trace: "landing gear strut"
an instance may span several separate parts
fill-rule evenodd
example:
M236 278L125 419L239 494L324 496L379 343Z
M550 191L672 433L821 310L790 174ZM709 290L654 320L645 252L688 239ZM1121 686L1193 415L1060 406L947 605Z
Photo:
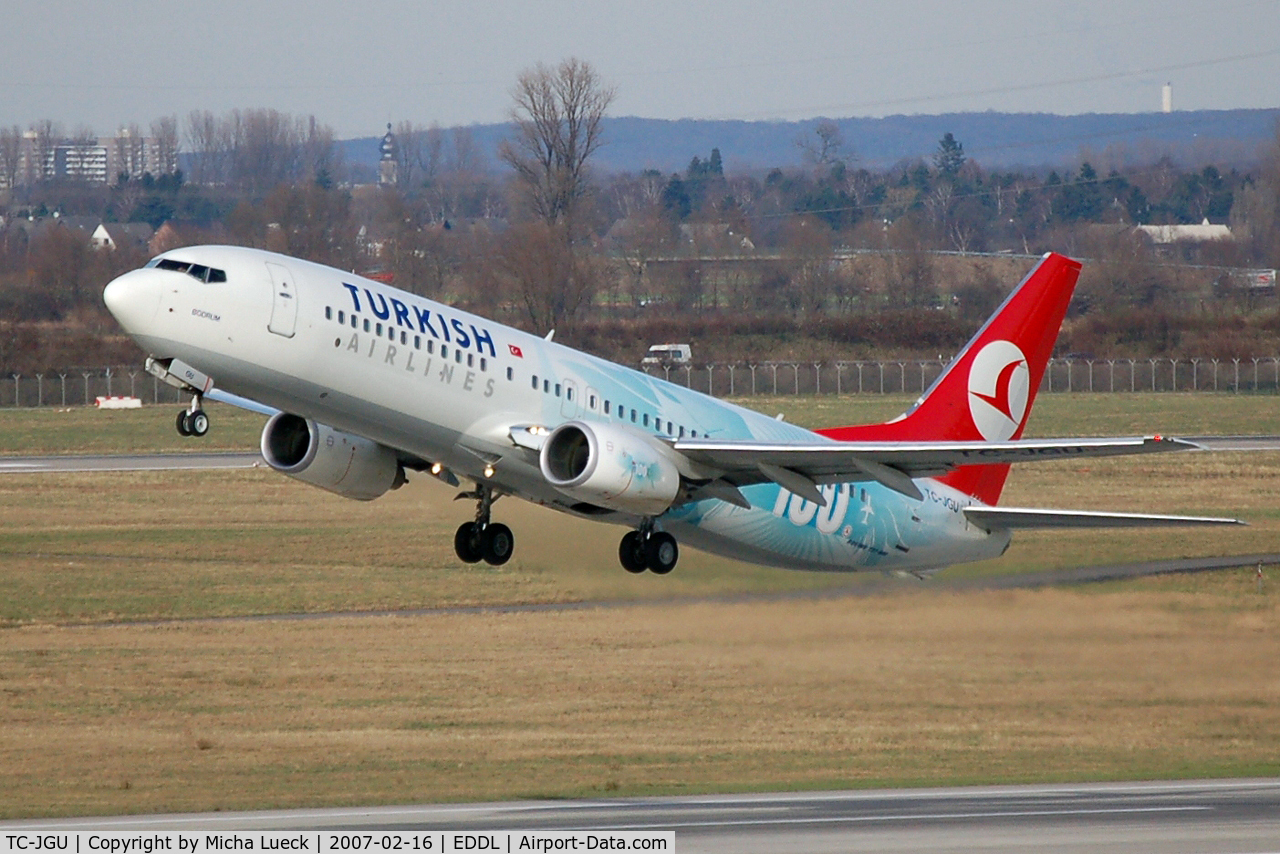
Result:
M482 560L494 566L505 564L510 558L514 549L514 536L508 526L490 521L491 507L498 497L489 486L479 484L474 492L460 494L458 498L475 498L477 502L476 521L462 524L456 531L454 541L455 551L459 559L466 563L476 563Z
M189 408L178 413L176 421L177 432L182 436L186 437L190 436L201 437L207 434L210 425L209 418L202 408L202 394L195 393Z
M678 560L679 550L675 539L670 533L653 530L653 521L647 518L639 530L630 532L622 537L619 549L619 558L623 568L632 573L642 573L647 569L658 575L665 575L673 570Z

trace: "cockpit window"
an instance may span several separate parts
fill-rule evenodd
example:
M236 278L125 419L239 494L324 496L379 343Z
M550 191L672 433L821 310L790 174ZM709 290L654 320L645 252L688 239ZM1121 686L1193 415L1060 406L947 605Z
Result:
M211 268L204 265L187 262L172 258L163 258L153 262L150 266L160 269L186 273L199 281L209 283L225 283L227 279L225 271L215 268Z

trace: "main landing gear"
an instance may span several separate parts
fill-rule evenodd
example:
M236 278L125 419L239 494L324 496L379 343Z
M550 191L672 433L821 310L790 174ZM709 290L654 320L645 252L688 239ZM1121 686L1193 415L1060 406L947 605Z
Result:
M658 575L665 575L673 570L678 560L679 550L675 539L670 533L653 530L653 521L647 518L639 530L630 532L622 538L619 549L619 558L622 565L628 572L640 574L647 569Z
M202 408L202 394L193 394L193 398L189 408L178 413L176 421L177 432L184 437L194 436L203 437L208 431L210 425L209 418Z
M460 494L457 498L475 498L478 502L475 522L465 523L458 528L454 539L455 551L459 559L466 563L476 563L482 560L491 565L498 566L506 563L514 551L514 536L507 525L490 522L491 508L499 496L489 487L480 483L474 492Z

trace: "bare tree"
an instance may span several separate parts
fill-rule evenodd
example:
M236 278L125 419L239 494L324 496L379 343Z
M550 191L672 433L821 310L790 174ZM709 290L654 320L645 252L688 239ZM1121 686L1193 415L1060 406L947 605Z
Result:
M28 183L33 183L53 176L53 156L54 148L62 134L61 128L50 120L45 119L35 123L30 130L34 137L32 156L28 163Z
M17 184L22 158L23 133L17 124L11 127L0 129L0 185L8 189L13 189Z
M796 146L801 149L803 159L809 165L815 167L829 166L842 160L841 154L844 144L843 137L839 127L834 121L825 118L819 122L813 131L813 138L802 134L795 142Z
M138 124L131 124L118 132L114 141L114 152L116 172L132 178L138 178L146 171L145 156L146 143ZM117 176L108 176L111 180Z
M159 174L171 174L177 172L179 150L178 122L176 116L164 116L152 122L150 130L154 141L154 149L155 161L152 171Z
M500 158L515 170L523 201L533 216L552 226L566 224L569 238L573 239L578 209L588 190L588 161L602 143L601 129L604 115L615 95L615 89L605 86L592 66L575 58L563 60L555 69L540 64L521 74L512 94L515 104L512 111L515 133L514 138L503 142L499 149Z
M229 127L226 122L217 118L211 111L192 111L187 118L187 136L191 152L192 182L204 185L225 183L227 179L227 169L230 147Z

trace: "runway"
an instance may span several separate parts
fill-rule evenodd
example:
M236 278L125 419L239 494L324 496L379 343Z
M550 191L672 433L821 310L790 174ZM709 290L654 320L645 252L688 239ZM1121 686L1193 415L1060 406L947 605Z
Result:
M231 469L252 468L265 465L261 455L255 452L215 452L207 453L137 454L127 455L72 455L0 457L0 474L13 473L159 471Z
M698 796L604 800L549 801L146 816L0 823L0 833L22 830L48 832L99 831L376 830L480 832L506 830L675 831L676 851L715 854L762 852L1088 852L1245 853L1280 852L1280 779L1168 782Z

